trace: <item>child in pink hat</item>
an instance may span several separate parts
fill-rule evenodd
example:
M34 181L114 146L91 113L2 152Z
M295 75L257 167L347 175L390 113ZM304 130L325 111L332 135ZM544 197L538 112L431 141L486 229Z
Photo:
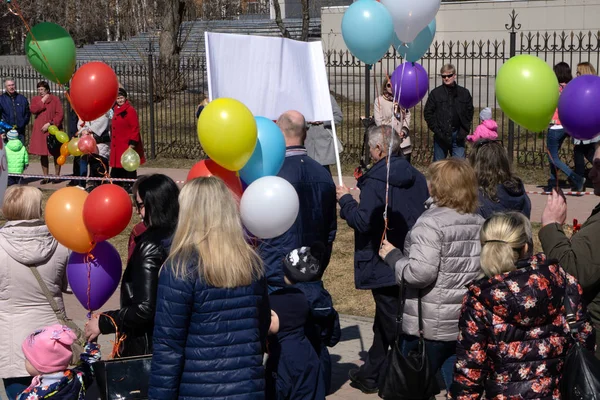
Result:
M492 118L492 109L488 107L481 110L480 115L480 124L475 130L473 134L467 136L466 140L474 144L480 140L488 139L489 140L496 140L498 137L497 129L498 127L496 122Z
M85 396L85 390L91 383L93 379L93 363L102 359L97 343L88 343L77 367L68 369L70 363L73 356L71 346L77 339L76 334L66 326L56 324L35 331L26 338L22 345L22 350L25 357L25 364L27 372L34 377L30 386L18 396L17 400L46 399L83 400Z

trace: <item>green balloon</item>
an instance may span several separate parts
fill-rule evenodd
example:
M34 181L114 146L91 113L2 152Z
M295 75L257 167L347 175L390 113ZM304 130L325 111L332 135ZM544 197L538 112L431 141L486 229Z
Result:
M510 58L498 71L496 81L496 95L498 103L505 114L518 124L533 132L541 132L547 129L558 105L559 93L559 83L553 70L546 62L539 58L531 55L521 55Z
M48 22L43 22L34 26L28 34L25 41L25 53L31 65L41 74L49 80L59 84L65 84L69 81L75 70L76 64L76 48L73 40L67 31L59 25ZM32 33L38 43L36 44L32 37Z
M55 135L57 140L61 143L65 143L69 141L69 137L68 136L65 132L61 131L58 131Z

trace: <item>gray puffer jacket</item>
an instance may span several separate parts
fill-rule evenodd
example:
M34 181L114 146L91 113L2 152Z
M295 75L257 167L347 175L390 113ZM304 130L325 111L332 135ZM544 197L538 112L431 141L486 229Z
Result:
M426 204L428 208L416 222L406 239L404 254L397 248L387 255L385 260L388 265L395 268L397 282L401 282L403 275L408 287L402 327L404 334L418 336L418 296L421 289L424 330L424 337L429 340L448 341L456 341L458 333L458 321L463 298L467 290L466 285L478 277L480 273L480 228L485 220L478 214L461 214L453 209L445 207L436 207L430 198Z

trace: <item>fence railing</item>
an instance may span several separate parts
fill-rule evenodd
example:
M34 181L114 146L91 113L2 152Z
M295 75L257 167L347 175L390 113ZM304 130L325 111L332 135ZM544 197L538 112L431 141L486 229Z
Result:
M517 54L535 54L552 65L560 61L566 61L574 68L578 62L589 61L598 67L600 63L600 32L565 32L547 33L519 32L520 25L516 23L517 15L513 12L507 25L507 40L454 42L450 41L434 42L429 51L420 61L429 74L430 90L442 83L438 72L445 63L455 64L458 75L458 83L471 91L474 100L475 112L473 126L477 126L479 111L485 107L491 107L498 126L499 135L516 162L528 166L543 166L546 162L545 133L533 133L516 126L499 108L495 95L495 79L498 71L506 60ZM172 88L164 83L173 77L173 71L159 67L156 56L150 53L144 62L108 62L115 71L122 85L128 90L130 99L139 114L143 140L148 153L153 157L200 158L203 154L196 135L195 111L207 86L205 56L189 57L181 59L176 85ZM336 131L344 145L343 162L356 163L363 152L364 129L359 117L372 113L372 104L382 88L382 82L403 60L393 51L384 56L378 64L368 68L348 52L326 52L325 61L331 91L335 95L345 118ZM424 101L412 110L411 130L414 161L428 164L432 155L432 135L423 119ZM30 97L36 94L36 83L43 78L30 67L0 66L0 77L14 77L19 91ZM570 145L563 149L564 160L571 161L572 153ZM61 91L54 85L54 94Z

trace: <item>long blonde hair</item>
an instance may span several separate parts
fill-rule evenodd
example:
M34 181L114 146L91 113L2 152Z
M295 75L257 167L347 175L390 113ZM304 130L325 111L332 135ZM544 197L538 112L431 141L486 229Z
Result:
M213 287L228 288L246 286L263 276L264 272L261 258L246 241L236 201L227 187L221 179L214 177L203 177L188 181L181 191L179 197L180 209L177 226L167 263L171 265L177 278L185 279L189 274L188 266L190 262L197 262L198 276Z
M529 251L532 252L532 230L530 221L522 214L515 211L495 214L486 220L481 229L480 236L482 247L480 258L481 267L485 275L489 277L511 271L515 269L517 260L522 257L525 244L529 246Z

